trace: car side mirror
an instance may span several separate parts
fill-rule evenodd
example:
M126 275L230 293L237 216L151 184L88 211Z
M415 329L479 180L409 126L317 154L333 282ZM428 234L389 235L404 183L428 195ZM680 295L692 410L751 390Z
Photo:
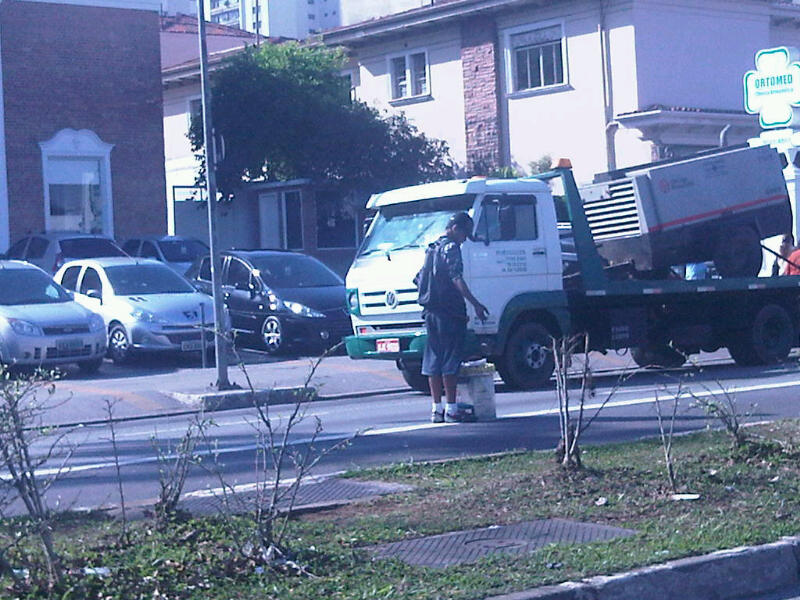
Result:
M87 297L99 300L102 305L102 293L100 290L94 289L90 289L86 292Z

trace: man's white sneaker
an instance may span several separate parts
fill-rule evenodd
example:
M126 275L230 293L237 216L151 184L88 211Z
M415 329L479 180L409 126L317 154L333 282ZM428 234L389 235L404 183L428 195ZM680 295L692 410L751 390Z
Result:
M445 421L445 417L444 412L434 411L432 411L431 418L431 422L434 423L442 423Z

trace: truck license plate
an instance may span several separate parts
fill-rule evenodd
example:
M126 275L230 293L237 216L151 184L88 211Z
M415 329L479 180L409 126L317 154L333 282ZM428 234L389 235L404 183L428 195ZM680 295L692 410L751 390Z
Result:
M66 340L61 340L57 341L57 349L61 351L78 349L83 347L83 339L68 339Z
M400 352L400 345L399 338L391 338L387 339L380 339L376 341L376 348L377 352L382 353L391 353Z
M203 349L203 345L201 341L197 340L198 341L185 341L181 343L181 350L185 352L188 351L199 351Z

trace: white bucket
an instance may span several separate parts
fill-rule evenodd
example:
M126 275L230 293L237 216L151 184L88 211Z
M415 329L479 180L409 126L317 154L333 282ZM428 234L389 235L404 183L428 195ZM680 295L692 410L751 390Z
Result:
M460 369L458 383L458 401L473 406L475 416L478 421L496 420L496 408L494 382L495 370L494 365L482 360L464 363Z

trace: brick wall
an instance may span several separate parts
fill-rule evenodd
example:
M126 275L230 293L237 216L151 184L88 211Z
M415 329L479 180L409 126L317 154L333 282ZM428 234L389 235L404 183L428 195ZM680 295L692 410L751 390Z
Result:
M498 45L495 21L483 16L463 21L461 31L461 56L463 72L467 166L468 171L478 174L486 174L487 169L501 165L501 159L498 87Z
M153 11L115 9L7 0L0 3L0 28L4 93L11 242L28 232L42 231L44 227L44 197L40 143L46 141L63 128L92 130L106 143L114 144L111 161L115 237L122 239L139 234L166 233L166 216L162 100L160 68L159 15Z

